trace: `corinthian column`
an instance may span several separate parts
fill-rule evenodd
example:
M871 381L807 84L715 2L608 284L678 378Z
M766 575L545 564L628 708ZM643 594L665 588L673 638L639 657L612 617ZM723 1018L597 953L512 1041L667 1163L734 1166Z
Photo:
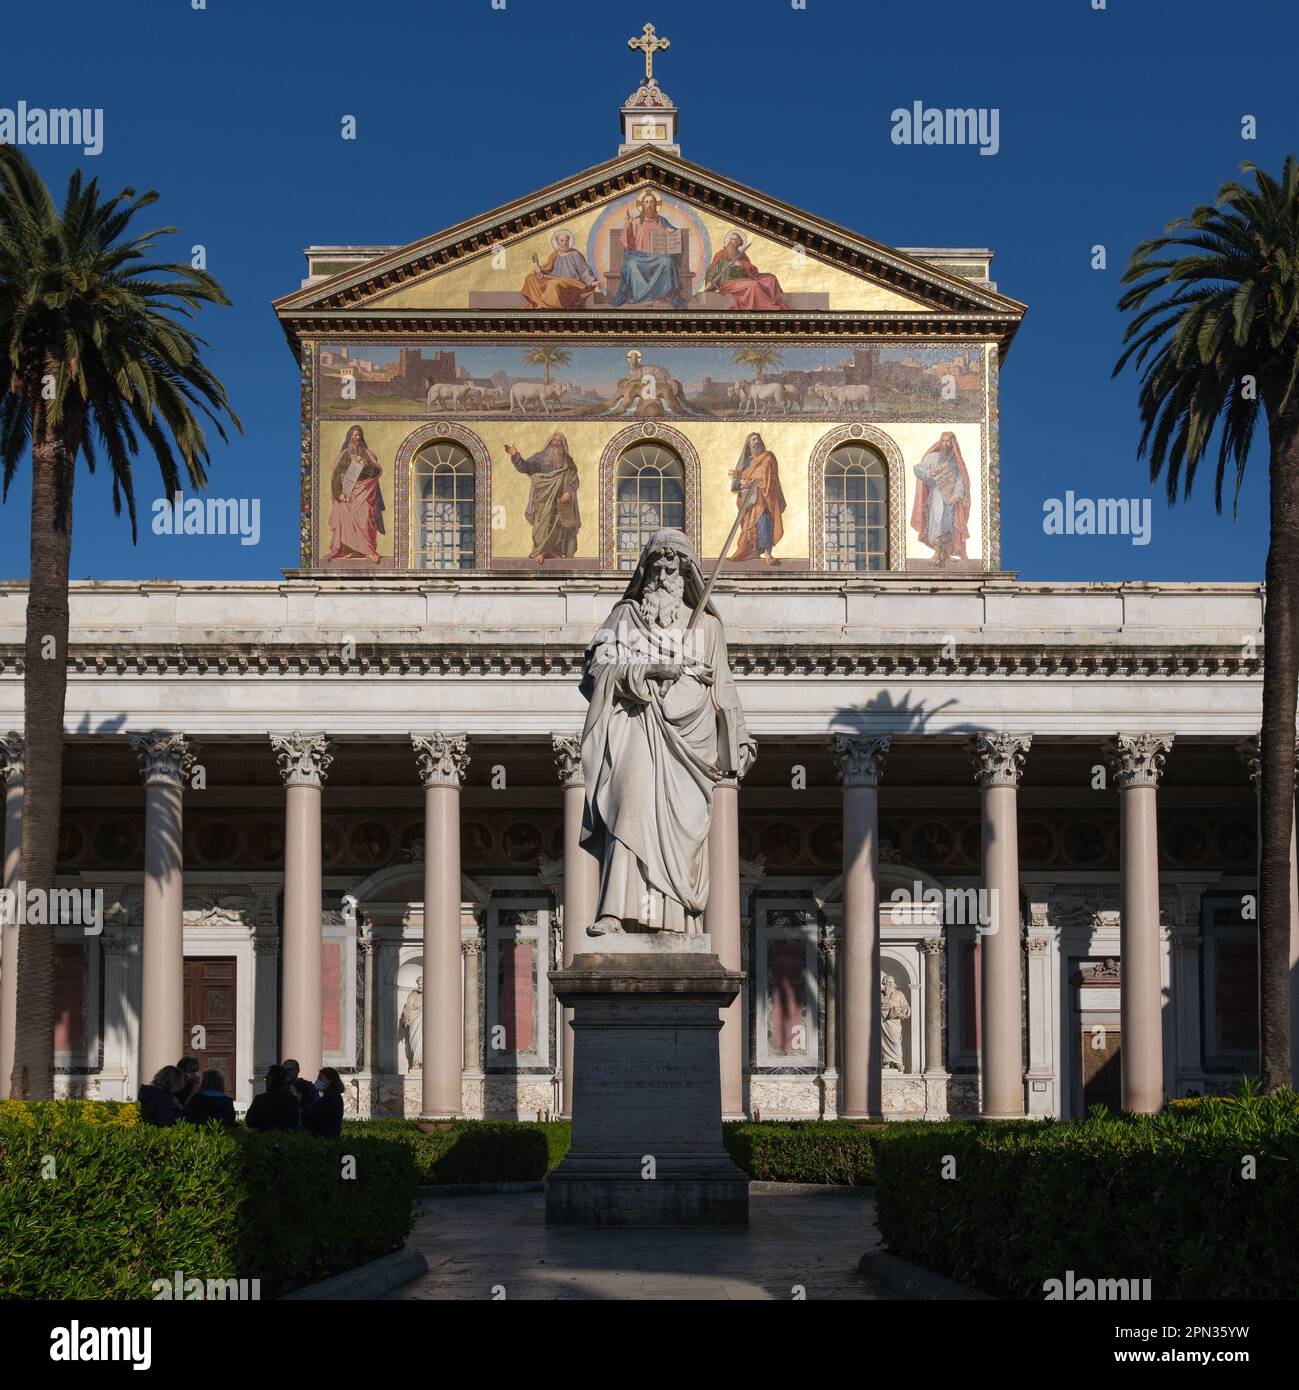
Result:
M842 988L842 1046L839 1118L882 1119L882 1064L879 1001L880 979L878 837L878 781L890 741L886 736L836 735L831 739L843 787Z
M982 794L982 879L988 907L979 913L983 952L982 979L981 1115L985 1118L1019 1118L1025 1114L1023 1081L1021 1008L1022 966L1019 915L1019 876L1017 826L1017 788L1031 736L1000 733L976 733L969 748Z
M424 993L421 1075L421 1118L440 1120L458 1118L462 1112L463 994L461 972L460 790L469 760L466 736L437 732L426 738L411 734L425 796L423 952Z
M269 736L286 789L285 876L282 957L281 1056L299 1060L304 1078L313 1078L321 1065L322 1010L322 905L321 826L322 784L332 759L326 735L295 733Z
M162 1066L173 1065L186 1049L183 1031L183 891L182 824L183 784L194 756L183 734L153 731L127 736L139 760L145 788L145 852L141 956L142 970L139 1039L141 1080L149 1080Z
M1173 735L1144 732L1136 735L1119 734L1102 746L1111 765L1120 798L1121 880L1120 888L1121 976L1121 1062L1122 1108L1127 1112L1153 1114L1161 1109L1164 1099L1156 790L1165 759L1173 744Z
M24 739L20 733L11 730L0 743L0 759L4 768L4 786L3 888L16 892L21 881L21 835L24 780ZM0 930L0 1099L9 1098L13 1065L18 986L17 962L19 929L16 914L7 914Z
M943 1042L941 969L945 940L944 936L928 936L923 939L925 994L925 1075L940 1075L945 1071Z
M564 864L562 965L567 969L587 938L586 930L593 922L598 890L600 864L581 842L585 799L580 737L554 734L552 738L552 749L563 790L564 806ZM562 1088L562 1118L572 1118L574 1041L571 1025L572 1010L566 1007L563 1011L561 1064Z

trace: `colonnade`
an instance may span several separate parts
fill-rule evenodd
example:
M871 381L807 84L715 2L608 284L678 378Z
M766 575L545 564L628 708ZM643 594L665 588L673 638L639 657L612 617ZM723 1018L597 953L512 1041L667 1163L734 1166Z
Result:
M839 997L828 1000L829 1064L839 1070L839 1115L867 1121L882 1118L878 799L891 739L885 735L849 733L830 739L842 786L843 922L836 969ZM1028 733L989 732L972 735L969 746L982 799L982 878L987 907L979 920L982 1114L1003 1119L1025 1114L1020 1002L1023 972L1019 893L1017 793L1033 738ZM410 737L425 798L421 1109L424 1119L450 1119L461 1114L462 1057L469 1036L461 964L460 794L471 755L467 735L441 731ZM1102 745L1121 800L1122 1089L1124 1109L1149 1113L1165 1098L1162 1045L1156 795L1171 734L1122 732ZM194 751L183 734L156 731L129 735L146 791L139 1075L148 1077L189 1050L183 1037L183 799ZM321 1061L321 800L332 755L324 733L269 734L285 787L284 912L280 1056L295 1056L311 1076ZM598 864L580 842L585 792L578 738L555 733L551 741L564 804L563 961L585 948L597 892ZM741 968L738 809L740 782L733 774L716 786L709 843L711 895L704 925L724 966ZM4 882L17 881L22 803L22 740L14 733L0 747L6 767ZM728 1119L744 1115L741 1003L726 1009L721 1032L722 1112ZM0 970L0 1087L7 1087L14 1031L16 928L5 925ZM943 1069L939 942L925 941L926 1070ZM572 1033L565 1020L560 1058L563 1114L572 1113Z

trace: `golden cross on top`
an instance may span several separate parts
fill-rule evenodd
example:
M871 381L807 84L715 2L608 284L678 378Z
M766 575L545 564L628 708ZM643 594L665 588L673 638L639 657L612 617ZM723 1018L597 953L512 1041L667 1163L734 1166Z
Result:
M645 77L647 82L653 82L653 56L656 51L665 50L670 47L670 39L656 37L654 25L646 23L641 38L632 38L628 40L629 48L640 50L645 54Z

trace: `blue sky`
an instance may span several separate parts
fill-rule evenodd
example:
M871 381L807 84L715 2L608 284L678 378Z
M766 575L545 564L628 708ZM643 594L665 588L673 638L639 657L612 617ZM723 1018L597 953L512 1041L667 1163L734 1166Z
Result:
M1002 563L1028 579L1260 580L1267 546L1266 453L1256 447L1237 520L1213 512L1211 473L1171 512L1137 457L1136 378L1109 379L1123 327L1114 305L1129 249L1215 192L1246 158L1275 171L1299 139L1293 96L1299 9L1291 0L1112 0L1099 12L1090 0L930 0L917 6L861 0L752 0L744 5L656 0L505 0L368 1L244 0L148 0L48 0L40 6L6 5L0 64L0 106L103 107L106 147L93 159L65 150L32 151L57 195L78 162L113 191L128 183L161 191L157 220L178 226L173 255L199 244L236 305L203 315L211 365L228 386L247 433L227 447L213 442L212 493L262 498L261 544L243 548L233 538L155 537L144 524L138 546L111 510L107 477L79 477L72 577L272 578L298 562L298 374L269 302L299 285L308 243L406 243L613 156L619 139L618 108L643 69L625 43L649 19L673 44L655 70L680 109L685 157L890 245L991 246L998 288L1030 307L1002 374ZM1153 497L1152 540L1044 535L1043 501L1071 489L1081 497ZM997 107L1000 151L892 145L890 112L919 100L930 106ZM0 515L1 573L25 574L29 469L21 472ZM137 465L141 498L156 495L156 464L144 457ZM345 114L357 116L357 140L339 138ZM1091 269L1094 244L1107 247L1108 269ZM1256 117L1257 140L1241 139L1243 116Z

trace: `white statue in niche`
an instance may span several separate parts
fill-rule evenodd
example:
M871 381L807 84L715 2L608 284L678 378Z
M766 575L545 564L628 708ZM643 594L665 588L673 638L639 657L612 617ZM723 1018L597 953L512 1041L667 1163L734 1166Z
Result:
M409 1070L420 1069L422 1058L422 974L417 977L415 985L408 995L403 1007L399 1023L399 1040L404 1040Z
M885 1070L905 1071L903 1048L902 1024L910 1017L910 1007L902 991L896 987L894 976L884 974L881 979L881 1001L882 1064Z

